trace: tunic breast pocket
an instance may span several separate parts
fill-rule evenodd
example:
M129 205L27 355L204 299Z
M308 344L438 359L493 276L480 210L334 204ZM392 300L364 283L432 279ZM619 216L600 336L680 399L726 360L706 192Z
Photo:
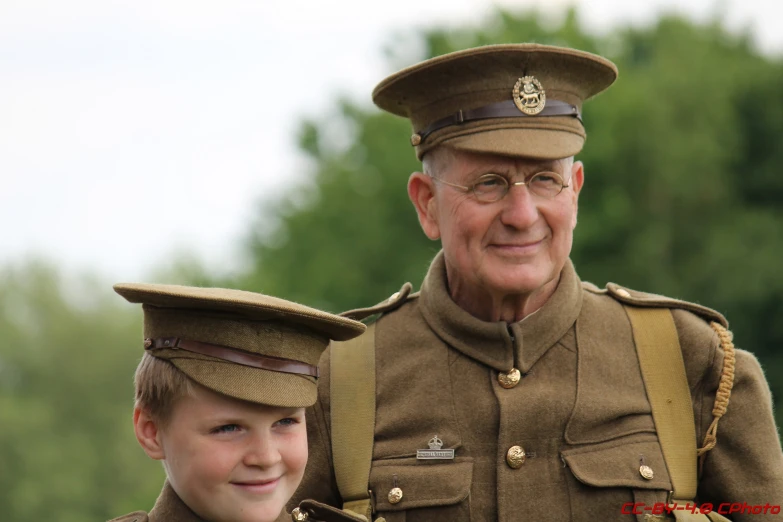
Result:
M561 452L561 457L572 473L566 473L571 506L572 520L582 522L602 521L665 520L657 517L656 504L660 508L666 501L671 484L659 442L654 435L645 434L626 437L613 441L571 448Z
M410 458L375 461L372 466L370 477L370 485L373 496L376 519L383 518L387 522L470 522L470 496L473 468L472 458L458 458L451 462L423 461Z

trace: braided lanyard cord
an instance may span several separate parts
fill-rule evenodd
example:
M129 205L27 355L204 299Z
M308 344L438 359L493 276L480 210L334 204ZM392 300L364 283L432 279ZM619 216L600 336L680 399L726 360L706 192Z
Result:
M722 371L712 412L713 416L713 420L706 434L703 445L697 452L699 459L699 475L701 475L704 463L707 453L717 445L717 433L718 423L721 417L725 414L729 401L734 381L735 365L735 348L732 340L733 336L731 332L717 322L711 322L710 325L717 334L719 338L721 346L724 351L724 358Z

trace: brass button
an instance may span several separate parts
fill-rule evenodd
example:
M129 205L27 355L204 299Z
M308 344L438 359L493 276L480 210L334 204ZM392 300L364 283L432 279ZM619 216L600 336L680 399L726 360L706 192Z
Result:
M526 455L524 449L520 446L515 445L510 448L507 452L506 459L508 465L513 469L519 469L524 463L526 459Z
M309 517L307 511L301 510L298 506L291 511L291 517L294 522L303 522L307 521Z
M399 487L395 487L391 489L388 495L388 499L391 504L396 504L400 502L403 497L403 492Z
M630 298L631 296L631 294L626 290L622 288L620 288L616 290L617 295L618 295L625 298Z
M422 139L420 135L418 133L411 135L411 139L410 141L412 146L417 146L421 143Z
M639 469L640 474L643 478L647 480L651 480L654 478L654 474L653 469L646 465L642 465Z
M508 389L515 387L519 383L521 378L521 374L519 370L514 368L507 373L499 373L498 378L499 383L503 388Z

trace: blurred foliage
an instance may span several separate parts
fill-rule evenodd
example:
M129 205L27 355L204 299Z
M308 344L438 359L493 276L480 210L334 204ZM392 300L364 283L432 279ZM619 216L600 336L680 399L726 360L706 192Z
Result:
M3 521L34 522L53 519L63 522L100 521L150 504L160 490L164 476L160 463L148 460L136 441L132 431L133 371L141 355L141 313L112 295L102 282L60 276L50 265L34 262L23 268L11 267L0 271L0 436L0 503Z
M601 284L610 280L632 288L670 295L716 308L730 318L738 346L752 350L761 359L778 403L783 395L783 356L774 348L783 344L783 279L779 273L783 251L783 180L778 167L783 161L783 63L759 53L747 35L730 34L720 21L702 24L666 16L645 27L618 28L605 35L585 31L575 10L568 10L557 24L535 12L515 13L500 11L479 26L431 30L398 38L388 52L389 72L427 57L480 44L528 41L572 46L608 56L619 65L620 78L614 87L585 106L584 119L590 136L581 156L587 172L572 257L582 278ZM104 520L132 510L151 508L164 477L160 465L146 458L133 437L131 422L133 368L140 357L141 311L113 295L105 283L62 276L50 265L33 262L0 270L0 505L3 520L16 522ZM374 304L398 289L405 280L418 284L439 247L424 237L404 188L409 174L420 168L407 139L411 131L407 121L381 113L364 102L337 99L333 113L301 123L299 141L312 166L301 184L283 197L261 199L246 241L251 269L236 278L224 279L208 275L196 260L181 256L154 279L231 286L270 293L333 311Z

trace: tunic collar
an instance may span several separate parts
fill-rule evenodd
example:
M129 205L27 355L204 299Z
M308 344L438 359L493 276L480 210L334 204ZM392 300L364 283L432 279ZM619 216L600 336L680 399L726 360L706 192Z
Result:
M557 289L545 304L538 311L515 323L500 322L485 322L468 313L454 302L448 292L444 255L442 250L434 259L421 287L420 306L424 318L434 332L446 343L462 353L500 372L507 372L515 367L525 374L547 350L566 334L573 325L581 311L582 295L581 284L571 261L567 260L562 271Z
M184 503L173 489L168 481L166 481L162 491L149 515L149 522L207 522L197 515Z

